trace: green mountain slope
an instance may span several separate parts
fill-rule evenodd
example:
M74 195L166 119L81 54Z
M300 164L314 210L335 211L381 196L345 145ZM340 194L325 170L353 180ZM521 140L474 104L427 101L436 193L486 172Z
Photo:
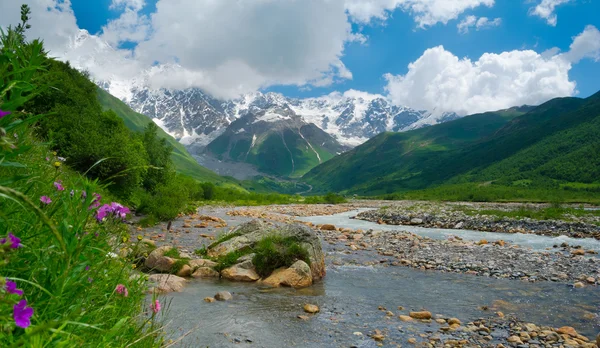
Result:
M218 137L207 146L207 153L220 160L249 163L254 165L261 172L281 177L300 177L312 168L326 161L346 149L332 137L313 124L308 124L288 108L275 107L255 114L250 113L236 120Z
M303 177L319 192L330 190L369 194L378 194L427 188L440 184L502 180L506 182L521 180L551 180L577 182L591 182L599 167L598 156L592 155L598 148L597 140L592 139L600 130L597 126L600 108L597 95L587 99L569 98L554 99L525 113L526 109L513 109L470 116L446 123L405 133L388 133L382 134L362 145L315 168ZM585 161L585 155L590 156L592 160Z
M201 181L216 182L227 182L232 180L222 177L206 168L198 164L185 148L185 147L168 134L159 128L159 136L165 138L173 147L173 152L172 157L176 170L181 173L189 176ZM110 109L123 119L127 127L134 131L143 131L147 124L153 122L146 116L138 113L134 111L128 106L120 100L102 89L98 87L98 98L104 110Z

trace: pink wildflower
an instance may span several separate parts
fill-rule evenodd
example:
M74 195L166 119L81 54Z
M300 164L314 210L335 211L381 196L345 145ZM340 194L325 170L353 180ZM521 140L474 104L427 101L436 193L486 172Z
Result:
M41 202L45 204L49 204L52 203L52 199L51 201L50 197L46 196L41 196L40 199Z
M118 284L115 289L115 291L119 294L123 295L124 297L128 297L128 289L122 284Z
M54 182L54 185L57 191L63 191L66 189L62 186L62 182L60 181L56 182Z
M155 300L150 306L152 310L155 314L157 313L161 310L161 306L159 300Z

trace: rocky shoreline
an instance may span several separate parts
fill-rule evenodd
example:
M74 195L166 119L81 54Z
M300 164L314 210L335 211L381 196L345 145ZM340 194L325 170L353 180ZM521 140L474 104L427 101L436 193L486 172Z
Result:
M565 245L556 251L537 252L499 241L492 243L482 240L476 242L463 240L457 237L446 240L431 239L403 231L365 231L339 230L321 226L321 234L325 241L338 246L346 253L375 253L381 257L375 261L365 261L369 264L382 264L443 272L463 273L472 275L522 280L531 282L546 281L568 283L577 288L600 283L600 259L593 257L594 253Z
M591 238L600 239L600 225L596 225L600 220L596 218L584 219L580 221L545 220L537 220L529 218L518 219L484 214L469 215L460 210L456 210L451 207L425 204L423 205L396 205L360 213L355 218L381 224L394 225L409 225L432 228L457 229L475 230L485 232L524 233L549 236L553 237L563 235L575 238Z

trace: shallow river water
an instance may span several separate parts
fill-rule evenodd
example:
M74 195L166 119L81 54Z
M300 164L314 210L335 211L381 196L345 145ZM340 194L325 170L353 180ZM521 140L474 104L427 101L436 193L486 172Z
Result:
M227 347L231 346L270 347L376 347L376 342L366 335L377 329L386 332L385 346L395 343L405 345L411 336L420 340L419 334L428 331L437 332L440 326L434 322L430 324L401 322L396 316L412 310L426 309L436 314L459 318L463 323L484 317L493 316L496 311L514 315L525 321L557 327L568 325L575 327L579 332L590 337L595 337L599 330L600 292L595 286L574 290L569 285L546 282L532 283L459 274L422 271L404 267L364 266L336 266L331 264L331 259L339 255L326 242L324 248L328 255L327 274L323 281L307 289L262 289L254 284L235 283L222 280L192 280L182 293L168 294L163 301L170 302L167 314L169 338L176 339L186 335L177 345L183 347ZM365 225L361 220L346 220L357 213L352 212L333 216L304 218L315 223L332 223L341 227L385 229L396 226ZM306 321L297 318L306 302L321 307L321 312ZM233 300L226 302L205 303L203 299L214 295L217 291L230 291L233 295ZM446 238L446 230L424 229L415 232L414 227L410 231L431 237L440 230L439 238ZM451 230L450 234L481 239L481 232ZM377 310L380 305L396 314L391 318L386 317L385 311ZM546 241L536 242L529 246L541 248ZM515 235L505 235L497 239L514 240ZM481 306L488 306L489 310L482 310ZM530 240L537 236L526 235ZM403 306L405 310L398 310L398 306Z
M334 215L324 216L300 217L299 220L305 221L309 221L315 224L333 224L338 227L347 228L368 230L369 229L386 231L395 230L401 230L406 231L434 239L446 239L451 236L457 236L466 240L473 240L477 241L483 239L490 241L503 240L509 243L531 248L534 250L544 250L565 242L571 245L580 245L585 249L600 252L600 240L589 238L578 239L565 236L551 237L531 234L515 233L507 233L485 232L469 230L453 229L426 228L415 226L380 225L373 222L350 218L355 216L359 213L369 209L361 209Z

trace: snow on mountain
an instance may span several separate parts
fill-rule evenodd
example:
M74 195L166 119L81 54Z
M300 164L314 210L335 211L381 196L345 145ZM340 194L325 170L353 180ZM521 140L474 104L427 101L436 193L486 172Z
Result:
M345 145L355 146L384 131L403 131L447 121L459 117L455 114L421 111L391 104L384 96L353 90L342 93L336 92L321 97L301 99L289 98L277 93L263 93L257 92L244 95L234 100L218 100L197 88L177 89L158 89L153 87L160 85L165 76L175 76L191 85L195 77L182 74L181 67L175 64L159 65L143 70L138 66L123 64L124 59L117 59L123 52L113 48L97 36L91 35L84 29L71 41L69 49L62 54L61 59L69 60L73 66L83 70L89 70L99 86L130 105L134 110L153 119L160 127L186 145L203 147L219 136L235 120L250 112L257 113L273 106L288 107L308 123L313 123ZM119 67L118 77L104 72L116 69L101 69L109 65ZM270 115L271 120L276 120L283 115Z

